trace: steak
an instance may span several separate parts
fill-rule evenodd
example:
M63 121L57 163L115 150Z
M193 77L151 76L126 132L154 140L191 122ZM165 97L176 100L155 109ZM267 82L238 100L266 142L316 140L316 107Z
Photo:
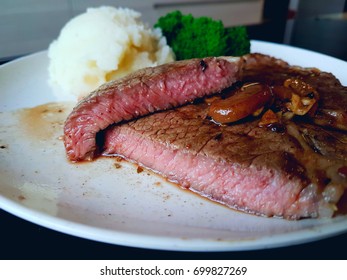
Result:
M259 54L246 55L243 72L244 74L242 80L245 81L259 81L271 85L282 84L284 80L293 77L299 77L309 84L318 91L320 95L319 106L317 112L312 120L316 124L327 127L347 131L347 87L342 85L331 73L324 72L314 68L304 68L292 66L282 60Z
M64 131L64 142L68 158L72 161L91 159L97 154L96 134L110 125L110 124L132 119L153 112L170 108L187 103L211 93L216 93L229 86L239 79L240 58L216 58L194 59L170 63L156 67L146 68L135 72L121 79L107 83L99 88L77 104L65 122Z
M317 127L291 124L287 133L278 133L259 127L257 120L226 126L220 126L206 119L206 104L186 106L158 113L120 125L113 126L105 132L104 155L119 155L157 172L168 179L205 197L242 211L269 216L277 216L293 219L308 217L331 216L336 210L336 205L347 186L346 178L339 174L338 170L347 164L347 152L344 145L332 133L326 138L318 131L324 138L317 141L324 147L328 145L329 149L323 148L323 154L317 153L306 144L301 132L308 134ZM332 137L335 142L330 142Z
M183 71L190 77L185 77L184 88L190 87L191 97L181 99L170 104L144 110L139 113L129 109L143 106L138 103L130 105L127 103L142 100L150 103L162 94L165 103L168 99L165 86L160 92L155 89L156 98L145 95L143 99L129 98L126 89L109 93L103 88L78 105L66 122L65 135L65 143L69 158L77 161L95 153L95 135L100 129L104 132L98 135L100 153L106 156L120 156L152 170L185 188L232 208L259 215L282 217L289 219L331 217L339 212L346 198L347 178L347 136L346 132L347 98L347 91L332 74L319 71L318 69L294 67L281 60L259 54L250 54L230 63L223 58L217 62L228 66L222 69L231 69L232 79L222 76L223 85L214 90L204 90L189 72ZM215 100L227 100L234 97L244 84L251 82L263 83L270 88L274 98L256 112L232 123L222 124L211 119L209 109ZM104 101L124 99L121 103L121 109L116 118L107 114L107 122L97 115ZM204 71L210 68L210 60L204 59L204 63L194 59L194 70L204 76ZM165 84L167 78L170 82L182 84L176 79L170 78L170 74L160 73L160 79L149 75L150 81ZM115 83L117 88L122 88L122 84L132 84L129 77ZM79 143L78 139L90 139L92 136L94 142L85 148L85 142ZM271 111L276 120L268 123L267 113ZM303 107L297 107L296 97L304 101ZM194 103L186 103L194 99L193 95L197 93ZM192 62L182 62L184 68ZM135 84L139 78L138 73L135 77ZM130 92L129 96L135 96L135 92ZM91 119L98 124L92 125ZM114 119L121 120L112 124ZM139 90L141 85L134 87Z

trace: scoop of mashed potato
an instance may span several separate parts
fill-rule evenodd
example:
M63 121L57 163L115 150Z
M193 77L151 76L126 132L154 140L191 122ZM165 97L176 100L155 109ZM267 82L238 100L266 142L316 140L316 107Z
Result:
M104 6L97 8L89 8L86 12L72 19L63 27L58 38L51 43L48 50L49 62L49 79L51 84L55 84L64 91L59 94L69 95L77 99L84 97L103 83L119 78L129 73L141 68L163 64L174 60L174 55L171 49L167 44L159 29L151 29L140 20L141 14L131 9L108 7Z

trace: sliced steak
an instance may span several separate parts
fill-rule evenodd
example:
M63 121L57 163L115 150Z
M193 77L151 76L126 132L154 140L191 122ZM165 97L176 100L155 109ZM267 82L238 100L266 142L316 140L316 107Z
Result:
M124 124L111 127L105 132L104 155L120 155L157 172L172 181L201 195L230 207L252 213L269 216L277 216L293 219L308 217L331 216L335 211L336 204L347 186L346 179L336 171L347 164L345 158L337 159L335 152L327 159L302 143L301 134L295 135L301 127L291 123L291 133L277 133L267 129L258 127L258 120L226 126L220 126L206 119L206 104L186 106L158 113ZM337 149L342 148L341 143Z
M171 63L156 67L140 70L119 80L108 83L98 89L76 106L66 121L64 129L64 142L68 158L72 161L78 161L93 158L96 151L96 134L110 125L125 120L129 120L153 112L170 108L190 102L207 94L219 92L239 79L240 58L207 58L205 59L195 59Z
M233 208L255 214L296 219L314 217L330 217L337 213L347 189L347 164L346 137L347 91L332 74L317 70L290 66L284 61L260 54L250 54L239 59L211 58L178 62L154 68L148 68L102 87L78 105L67 119L65 126L65 145L69 160L76 161L93 157L96 151L96 133L103 131L98 152L108 156L121 156L153 170L184 187ZM244 107L239 112L249 114L231 124L221 125L208 118L211 99L224 106L227 100L235 100ZM245 102L252 96L248 91L246 100L239 86L246 82L256 82L264 84L264 95L260 94L259 98L267 101L250 114ZM288 94L289 87L294 87L293 94ZM279 123L267 122L279 118ZM224 115L224 109L215 112ZM297 84L301 86L303 91L296 89ZM201 101L208 94L209 100ZM239 89L234 94L232 88Z
M346 123L343 118L336 118L332 121L324 121L323 111L339 112L339 116L346 115L346 88L342 86L332 74L321 72L316 69L305 69L298 67L291 67L283 61L258 54L244 56L244 61L241 81L246 82L261 82L271 86L281 85L289 78L299 78L316 88L319 95L319 106L313 116L299 116L282 120L283 129L277 130L272 127L259 127L259 119L251 116L230 125L220 125L208 120L208 102L185 106L154 114L119 125L111 126L105 132L103 155L119 155L157 172L172 181L201 195L235 209L266 216L276 216L292 219L319 217L330 217L337 213L340 200L347 188L347 136L345 131ZM335 104L330 98L339 100L339 104Z

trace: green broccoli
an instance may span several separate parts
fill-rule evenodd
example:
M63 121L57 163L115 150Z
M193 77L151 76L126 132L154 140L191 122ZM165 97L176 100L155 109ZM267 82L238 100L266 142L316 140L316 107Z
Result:
M241 26L225 28L222 22L208 17L203 17L195 18L190 14L184 15L179 11L174 11L163 17L160 17L154 27L160 28L167 40L168 45L173 49L177 60L180 60L192 58L199 58L211 56L239 56L250 52L250 41L245 27Z

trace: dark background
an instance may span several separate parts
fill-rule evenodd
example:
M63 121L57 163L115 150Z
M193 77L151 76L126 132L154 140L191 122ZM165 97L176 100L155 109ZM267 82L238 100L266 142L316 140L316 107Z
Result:
M0 253L0 259L124 259L134 260L149 259L238 259L265 259L274 260L309 259L320 260L333 259L346 259L345 248L347 241L347 234L345 234L315 242L287 247L281 248L250 251L206 253L202 252L180 252L142 249L113 245L97 242L75 237L44 228L23 220L5 212L0 209L0 230L1 234Z

